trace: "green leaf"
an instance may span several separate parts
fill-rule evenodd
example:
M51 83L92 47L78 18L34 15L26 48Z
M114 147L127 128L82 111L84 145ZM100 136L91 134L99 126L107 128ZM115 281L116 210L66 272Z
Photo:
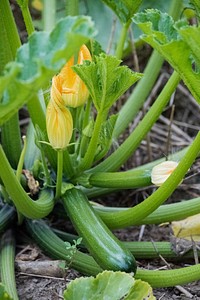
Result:
M103 123L101 129L99 138L99 142L96 153L95 157L95 161L99 160L104 157L110 148L111 145L113 141L112 138L112 136L115 124L117 120L118 115L112 115L107 121Z
M141 300L141 299L145 300L146 299L151 300L155 300L157 299L153 296L153 292L151 286L146 282L140 280L136 280L128 295L123 299L126 300Z
M51 33L45 32L34 32L29 39L28 43L19 48L15 61L7 65L4 72L4 76L0 77L0 95L3 98L0 104L0 125L6 121L20 108L29 101L38 90L47 85L52 76L61 69L61 68L65 63L80 47L84 43L95 34L93 23L89 17L82 16L74 17L69 16L59 21Z
M102 0L105 4L109 6L115 13L123 24L125 24L131 21L131 19L138 9L140 5L142 2L142 0L134 0L136 1L128 0Z
M186 27L181 28L180 24L177 24L180 29L178 27L177 29L179 33L185 42L190 48L192 53L192 57L194 58L196 62L198 67L200 66L200 43L199 39L200 31L200 27L184 26Z
M134 283L134 279L131 275L121 272L105 271L98 274L96 278L92 277L87 277L83 278L83 277L76 279L69 284L67 288L64 292L64 299L67 300L100 300L104 299L111 300L119 300L127 294Z
M11 298L9 294L6 292L5 287L1 282L0 284L0 299L3 300L13 300L13 298Z
M186 21L182 20L175 23L171 17L166 14L156 10L150 9L143 13L136 14L133 19L143 31L145 34L142 38L160 53L171 65L179 74L182 79L185 83L196 100L200 103L200 75L199 70L200 56L199 52L200 46L199 37L200 31L200 27L189 26Z
M104 110L108 110L119 97L134 83L141 78L142 74L133 72L126 66L119 66L120 62L116 57L107 55L103 53L101 55L96 57L96 61L91 62L86 60L83 65L77 65L73 67L75 71L81 78L85 83L92 97L95 106L97 111Z

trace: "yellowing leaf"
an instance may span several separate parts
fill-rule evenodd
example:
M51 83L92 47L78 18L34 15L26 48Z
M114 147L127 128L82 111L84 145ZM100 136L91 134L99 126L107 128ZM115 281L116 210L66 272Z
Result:
M31 4L33 8L39 11L42 11L43 9L43 4L41 0L33 0Z
M193 239L195 241L200 241L200 214L196 214L196 215L189 217L180 221L173 221L171 225L173 232L174 235L179 238L183 238L189 240Z

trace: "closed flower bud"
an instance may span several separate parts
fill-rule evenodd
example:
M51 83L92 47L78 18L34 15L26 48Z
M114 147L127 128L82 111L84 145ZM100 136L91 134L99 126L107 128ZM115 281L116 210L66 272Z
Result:
M72 135L73 127L73 120L70 111L64 106L59 106L53 101L51 99L47 107L46 118L46 120L47 132L50 143L53 148L58 150L61 149L65 149L68 145L70 141Z
M89 94L87 87L77 74L75 73L71 67L74 65L74 57L72 57L63 68L58 76L61 78L62 82L62 92L61 90L62 98L66 106L73 107L77 107L82 105L87 101ZM84 59L85 60L90 60L91 62L91 57L90 53L88 49L84 44L80 49L78 56L78 60L77 64L83 64Z
M157 186L161 186L167 179L175 169L177 167L178 163L179 162L170 161L166 161L159 164L154 167L153 167L151 175L151 182Z
M65 104L62 98L62 77L61 79L60 75L59 75L52 77L52 84L50 93L51 101L53 101L58 107L62 107L66 105Z

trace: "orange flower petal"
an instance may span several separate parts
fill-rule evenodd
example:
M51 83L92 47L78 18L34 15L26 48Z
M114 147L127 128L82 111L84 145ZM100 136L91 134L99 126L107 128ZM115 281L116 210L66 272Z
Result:
M73 71L72 67L74 63L74 57L72 57L63 68L60 73L60 75L62 79L62 87L60 91L61 91L63 101L64 101L65 105L72 107L77 107L84 104L87 101L89 94L88 90L86 86L77 74ZM82 64L84 60L91 60L91 56L89 50L84 44L80 49L78 56L78 64Z

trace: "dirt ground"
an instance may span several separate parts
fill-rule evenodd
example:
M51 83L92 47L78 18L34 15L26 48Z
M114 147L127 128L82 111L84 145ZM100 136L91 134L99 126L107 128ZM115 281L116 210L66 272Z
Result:
M200 128L199 122L200 116L199 106L189 94L184 85L181 82L176 92L169 105L164 112L147 137L135 153L124 166L124 169L129 169L155 159L176 151L190 144L193 138ZM27 271L23 272L16 269L16 278L18 291L20 300L58 300L63 299L62 294L68 282L82 275L75 271L70 269L66 273L65 278L56 276L52 270L52 276L40 275L41 271L34 275ZM169 227L170 226L160 227L153 225L149 225L142 228L144 233L141 235L141 227L132 227L127 229L115 231L116 235L122 240L131 241L140 239L143 241L169 241L171 233ZM168 201L170 203L183 199L188 199L199 196L199 180L198 174L200 166L200 160L197 159L194 165L191 169L183 182ZM106 197L97 198L98 202L106 205L133 206L147 197L152 191L153 187L146 189L131 190L110 195ZM185 286L159 289L154 289L154 294L157 299L167 300L174 299L200 299L200 282L194 282ZM29 261L51 261L33 242L23 243L17 241L17 254L25 264ZM144 113L152 103L171 73L170 67L165 63L163 67L154 89L148 99L144 108L128 129L122 139L132 131ZM148 269L169 268L168 264L160 258L155 260L147 261L138 261L139 265ZM151 51L150 47L144 47L138 51L138 54L141 71ZM29 121L25 110L21 110L22 131L24 128L25 120ZM172 124L168 125L173 105L175 105L175 111ZM18 20L21 31L22 38L24 38L23 23L19 15ZM191 264L191 262L183 261L181 266ZM170 148L167 150L167 142L170 138ZM171 268L179 266L169 262ZM118 108L124 100L124 98L118 104ZM129 61L131 65L132 56ZM12 9L16 10L16 6Z

